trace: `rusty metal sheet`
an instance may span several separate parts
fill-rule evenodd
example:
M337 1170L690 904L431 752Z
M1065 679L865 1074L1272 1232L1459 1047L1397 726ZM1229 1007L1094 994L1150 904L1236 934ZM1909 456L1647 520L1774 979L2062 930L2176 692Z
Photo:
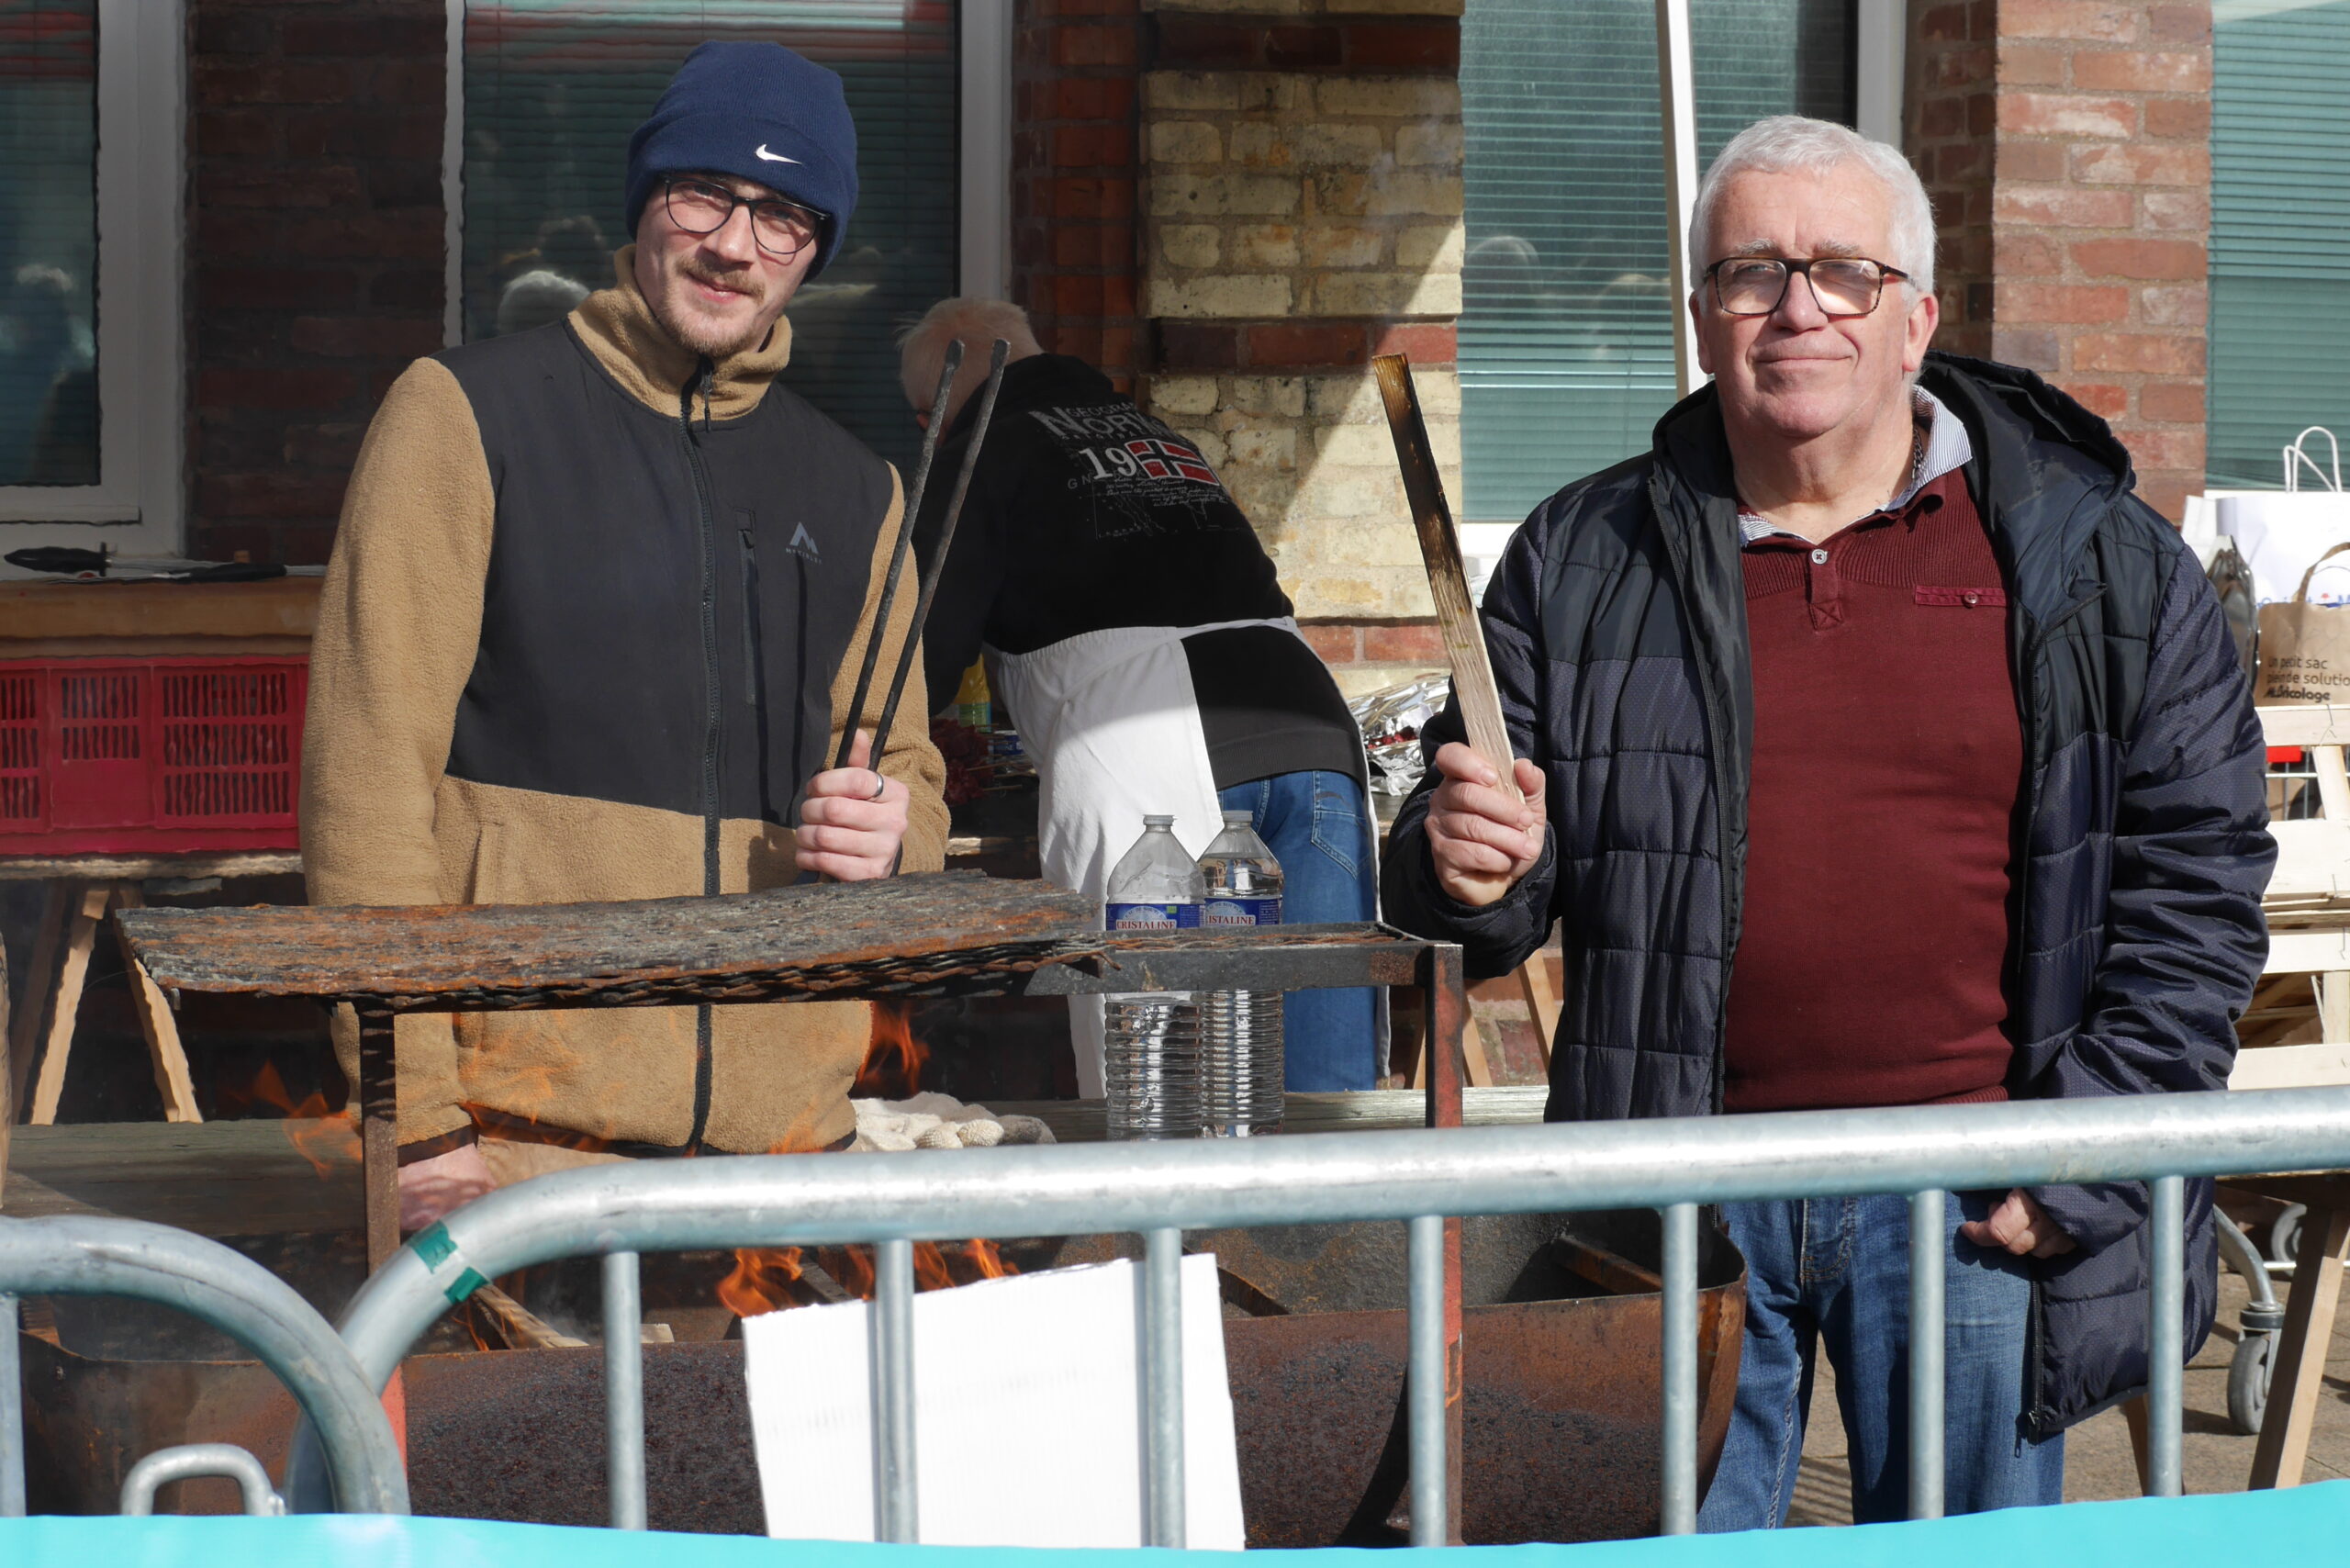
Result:
M914 990L949 977L990 971L1011 974L1101 951L1098 908L1091 901L1046 883L1009 881L960 871L713 897L544 905L150 909L122 912L120 922L137 957L164 989L381 1002L395 1011L478 1010L767 1001L846 993L862 996Z

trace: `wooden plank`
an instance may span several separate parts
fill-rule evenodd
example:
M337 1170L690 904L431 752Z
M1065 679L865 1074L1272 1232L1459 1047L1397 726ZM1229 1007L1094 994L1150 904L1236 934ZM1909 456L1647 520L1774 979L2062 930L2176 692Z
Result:
M195 1124L132 1123L17 1127L0 1209L11 1215L97 1210L162 1223L209 1236L337 1232L357 1228L361 1206L359 1142L349 1118L259 1119Z
M44 910L32 944L22 993L10 1022L6 1071L11 1121L26 1103L30 1070L49 1007L54 999L56 971L61 961L74 900L73 885L64 879L52 879L45 891Z
M2256 711L2267 746L2340 746L2350 743L2350 708L2339 708L2327 704L2260 706Z
M241 584L17 582L0 585L0 644L43 639L124 638L143 641L170 637L235 638L256 637L310 637L315 632L322 578L290 577Z
M2267 975L2311 974L2350 969L2350 930L2329 929L2325 930L2273 932L2270 936L2269 955L2263 972Z
M2311 1207L2304 1217L2284 1324L2278 1334L2269 1402L2255 1451L2248 1490L2297 1486L2301 1483L2341 1289L2344 1249L2350 1246L2350 1208Z
M358 1011L358 1081L354 1097L359 1110L363 1168L364 1219L369 1271L379 1270L399 1247L397 1125L396 1020L393 1014L372 1008Z
M2295 899L2328 899L2350 895L2350 816L2339 821L2320 819L2271 823L2269 832L2279 850L2276 868L2263 898L2270 902Z
M130 950L127 938L121 940L133 1006L150 1057L151 1064L167 1122L192 1123L203 1121L193 1087L189 1065L172 1010L163 994ZM117 882L113 905L118 912L143 907L143 897L136 881Z
M1519 798L1512 767L1513 754L1478 612L1470 596L1452 518L1425 427L1406 357L1385 353L1371 362L1379 384L1451 673L1452 697L1461 714L1468 743L1501 775L1503 791L1514 800Z
M2335 1041L2327 1043L2266 1047L2239 1051L2228 1082L2229 1091L2239 1091L2350 1084L2350 1042Z
M1046 883L1010 881L961 871L852 883L798 886L741 895L575 904L359 908L143 909L121 917L138 956L164 989L335 998L382 997L397 1010L605 1005L692 1001L733 1002L881 991L981 970L1013 973L1103 948L1096 903Z
M101 881L75 882L67 901L71 912L49 1014L38 1078L34 1084L28 1120L39 1126L54 1122L63 1087L78 1012L99 924L103 921L113 897L113 885Z
M157 855L18 856L0 857L0 881L62 879L120 880L168 878L184 879L252 877L301 873L304 866L297 851L212 852Z
M1536 1039L1539 1062L1547 1075L1550 1058L1551 1044L1558 1026L1561 1003L1551 981L1546 954L1539 949L1516 971L1516 978L1528 1011Z

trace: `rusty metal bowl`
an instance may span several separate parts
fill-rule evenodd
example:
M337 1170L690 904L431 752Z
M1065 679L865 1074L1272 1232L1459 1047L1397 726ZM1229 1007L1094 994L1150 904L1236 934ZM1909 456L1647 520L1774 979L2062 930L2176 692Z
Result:
M1654 1215L1494 1216L1464 1222L1463 1529L1470 1542L1570 1541L1651 1534L1658 1525L1661 1307ZM1186 1246L1218 1256L1249 1545L1277 1547L1402 1541L1407 1476L1400 1397L1404 1372L1404 1226L1361 1224L1192 1234ZM158 1446L195 1440L240 1441L281 1474L292 1406L263 1368L219 1357L229 1349L108 1304L57 1300L55 1330L25 1334L34 1511L110 1513L128 1463ZM417 1513L576 1524L605 1521L600 1350L593 1348L418 1354L404 1372L411 1491ZM653 1528L753 1534L765 1530L737 1342L647 1345L644 1384ZM1734 1248L1708 1229L1700 1247L1700 1462L1708 1479L1727 1429L1737 1370L1745 1273ZM1024 1270L1115 1257L1129 1238L1092 1237L1007 1245ZM226 1483L189 1482L162 1504L187 1512L234 1512L237 1495Z

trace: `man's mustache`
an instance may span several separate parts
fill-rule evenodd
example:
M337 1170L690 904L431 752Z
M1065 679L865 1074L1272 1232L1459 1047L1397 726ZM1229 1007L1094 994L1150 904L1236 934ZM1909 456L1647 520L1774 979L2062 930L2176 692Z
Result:
M712 286L733 290L743 294L755 301L763 297L764 289L754 269L744 268L735 272L720 273L688 263L680 263L680 271L688 278Z

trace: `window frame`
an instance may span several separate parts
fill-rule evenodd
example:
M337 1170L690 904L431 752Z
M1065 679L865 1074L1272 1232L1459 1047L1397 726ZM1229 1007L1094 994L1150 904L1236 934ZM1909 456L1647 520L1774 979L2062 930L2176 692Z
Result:
M1011 273L1013 0L956 0L958 58L957 294L1009 299ZM464 34L467 0L444 0L444 117L442 158L444 259L443 346L455 347L463 343L464 218Z
M177 554L186 513L184 276L186 170L185 6L150 0L98 0L96 205L99 311L95 332L100 416L98 483L88 486L0 486L0 541L8 551L38 545L106 546L126 554Z

